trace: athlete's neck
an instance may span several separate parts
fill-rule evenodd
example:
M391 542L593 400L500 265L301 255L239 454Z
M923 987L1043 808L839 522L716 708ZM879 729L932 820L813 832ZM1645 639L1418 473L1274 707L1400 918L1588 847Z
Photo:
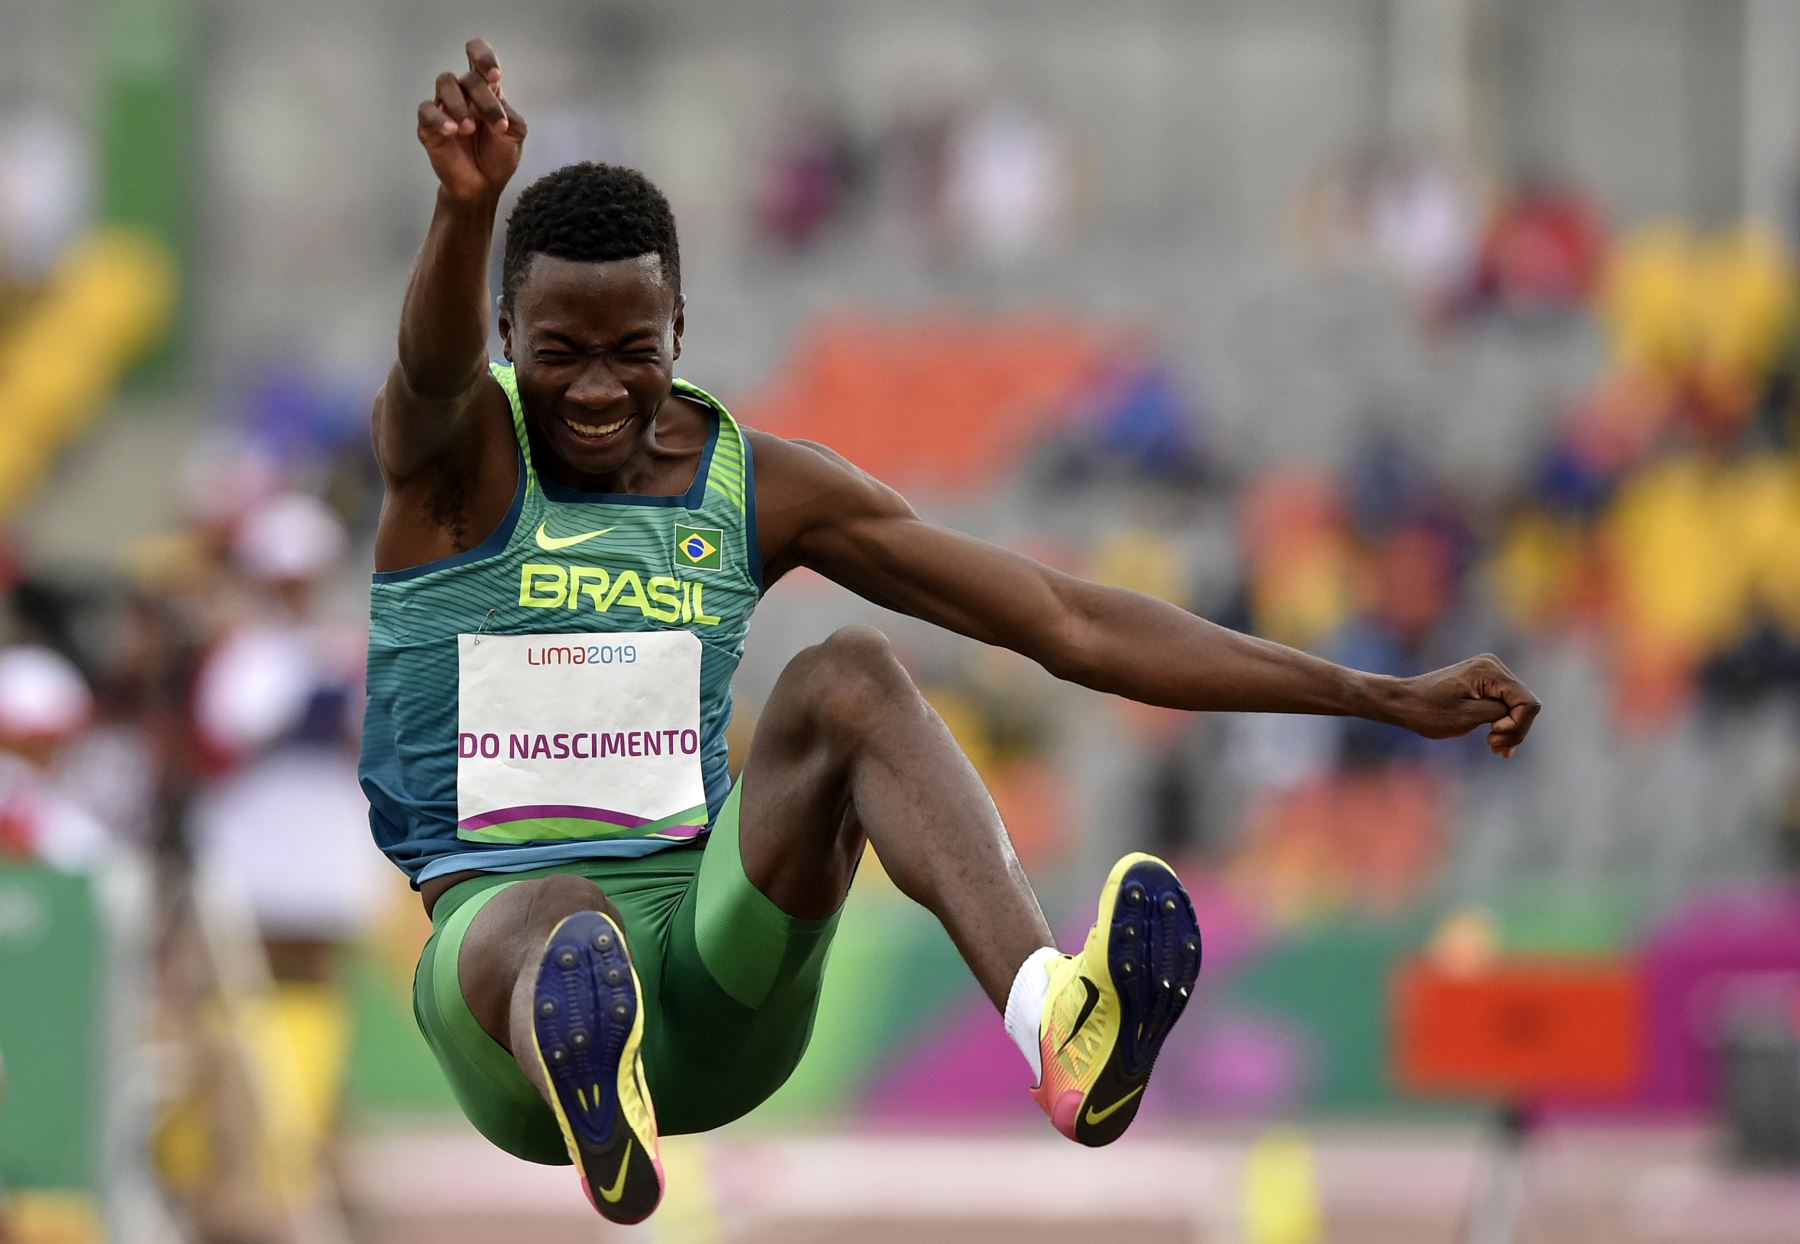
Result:
M577 470L556 454L529 419L527 423L533 458L543 473L562 487L585 493L655 496L679 496L691 489L711 431L711 411L676 393L663 402L644 440L616 471L598 475Z

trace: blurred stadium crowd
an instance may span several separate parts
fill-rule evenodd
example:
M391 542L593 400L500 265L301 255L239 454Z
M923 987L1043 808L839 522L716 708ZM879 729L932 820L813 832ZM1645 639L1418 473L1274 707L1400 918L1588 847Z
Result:
M1086 876L1126 840L1169 855L1193 878L1208 938L1207 990L1151 1126L1318 1109L1402 1111L1384 1016L1390 973L1435 938L1482 957L1522 949L1642 962L1651 1011L1681 1006L1685 963L1752 963L1790 987L1726 1002L1645 1053L1627 1103L1717 1113L1741 1087L1719 1055L1741 1024L1800 1024L1800 917L1774 896L1800 866L1800 275L1780 222L1612 218L1575 171L1490 178L1423 145L1341 149L1290 195L1269 280L1221 287L1205 314L1231 326L1239 371L1212 376L1183 355L1181 331L1108 310L1120 295L1007 310L980 296L900 310L831 284L833 257L900 238L950 283L1004 282L1081 261L1092 155L1024 94L997 94L863 124L797 104L772 128L736 221L760 279L824 290L817 313L784 303L778 360L747 368L722 348L723 397L748 424L829 442L940 517L1079 573L1163 596L1215 619L1367 669L1404 675L1493 649L1534 686L1548 706L1538 737L1510 764L1373 725L1320 719L1197 719L1072 693L996 654L884 617L908 662L990 783L1058 927L1080 928ZM415 900L369 845L353 767L361 702L363 575L379 495L366 448L367 401L386 361L327 368L304 346L236 383L227 414L174 452L176 513L82 565L39 555L26 534L0 548L0 908L0 971L42 961L31 920L57 909L56 874L93 881L89 920L118 950L83 970L96 998L0 1015L0 1187L88 1187L97 1146L139 1145L195 1239L292 1239L335 1182L340 1117L444 1105L404 1009L406 975L426 931ZM83 136L46 113L9 135L0 158L0 518L21 519L93 445L77 443L176 323L181 272L155 236L103 227L83 178ZM874 1007L870 970L929 940L871 867L858 887L871 921L837 952L843 1004L822 1014L815 1073L772 1113L777 1121L1011 1121L1019 1087L920 1077L926 1064L993 1072L991 1024L943 946L929 965L936 1010L870 1052L834 1039L853 1003ZM816 582L795 581L769 601L742 671L735 745L787 655L859 609ZM108 1037L70 1038L109 988L156 1072L115 1104L90 1074ZM585 113L533 117L539 162L589 156ZM1217 414L1244 377L1271 377L1267 425L1250 430ZM1312 443L1306 396L1327 389L1357 406L1346 431ZM1387 388L1380 356L1442 380L1429 400ZM1481 392L1458 414L1459 380L1483 368L1515 379L1502 403ZM59 1047L70 1062L57 1079L6 1073ZM78 1209L27 1239L93 1238ZM1800 1133L1743 1141L1800 1161ZM756 304L731 294L723 320Z

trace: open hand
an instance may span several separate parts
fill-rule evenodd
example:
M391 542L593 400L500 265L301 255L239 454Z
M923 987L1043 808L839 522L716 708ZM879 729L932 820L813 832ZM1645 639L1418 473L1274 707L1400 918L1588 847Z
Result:
M1525 738L1542 706L1536 697L1495 655L1485 654L1448 667L1399 681L1401 692L1395 722L1429 739L1459 737L1484 724L1490 726L1486 740L1489 749L1507 758Z
M437 76L434 97L420 103L418 110L418 139L425 148L445 194L460 201L498 195L519 165L527 126L501 92L501 70L494 51L484 39L476 38L466 44L469 71L460 77L448 71Z

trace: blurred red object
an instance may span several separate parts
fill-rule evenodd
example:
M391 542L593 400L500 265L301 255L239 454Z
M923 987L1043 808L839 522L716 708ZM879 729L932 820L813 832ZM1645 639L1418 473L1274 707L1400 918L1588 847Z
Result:
M1017 316L991 319L949 314L913 319L885 319L841 313L805 332L769 387L734 406L744 422L787 437L822 441L859 466L892 484L955 492L988 485L1011 470L1035 441L1067 425L1085 389L1096 381L1114 335L1054 316Z
M1332 771L1285 788L1264 789L1252 797L1245 816L1244 844L1236 868L1239 881L1265 911L1279 919L1302 920L1333 910L1391 914L1415 903L1441 866L1449 826L1447 792L1442 775L1415 764L1399 762L1361 770Z
M1642 1076L1644 1032L1642 990L1635 966L1619 960L1504 960L1477 972L1459 972L1422 958L1400 968L1393 993L1396 1077L1406 1090L1425 1095L1483 1096L1520 1104L1544 1095L1619 1098L1636 1092Z
M1477 259L1477 287L1480 298L1516 312L1575 307L1586 300L1594 289L1603 264L1606 232L1591 201L1575 190L1551 185L1525 188L1502 205L1491 220Z
M1453 538L1445 532L1423 524L1403 527L1390 534L1375 548L1370 569L1375 592L1372 608L1384 619L1392 633L1409 645L1423 647L1457 604L1459 587Z

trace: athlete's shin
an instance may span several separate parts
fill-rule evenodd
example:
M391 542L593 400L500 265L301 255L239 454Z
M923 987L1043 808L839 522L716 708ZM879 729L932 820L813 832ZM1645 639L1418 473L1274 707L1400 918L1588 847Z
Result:
M793 916L826 915L840 903L865 836L899 889L937 915L997 1009L1003 1008L1020 963L1052 938L989 793L943 721L918 690L882 635L867 627L843 629L795 659L781 677L764 710L746 766L743 854L746 872L757 887Z

